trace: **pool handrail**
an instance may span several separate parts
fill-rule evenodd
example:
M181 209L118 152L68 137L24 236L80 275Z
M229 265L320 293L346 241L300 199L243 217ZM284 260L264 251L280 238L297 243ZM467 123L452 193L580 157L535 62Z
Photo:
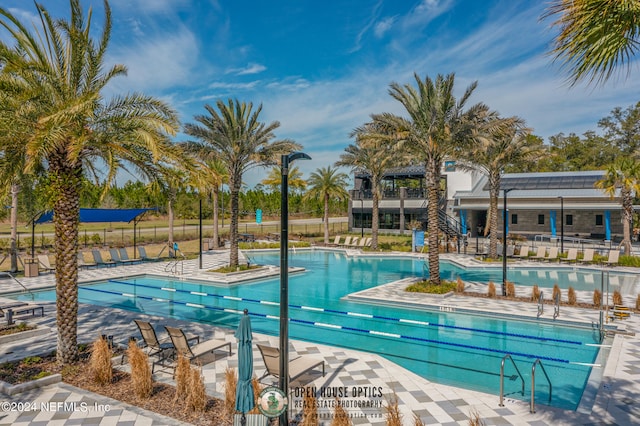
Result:
M524 379L513 359L509 353L503 357L501 362L500 377L500 401L499 406L502 407L504 406L503 399L504 401L504 368L506 358L510 359L518 374L522 382L522 386L521 393L524 397L524 392L525 384Z
M544 312L544 304L543 291L541 291L539 297L537 309L537 317L539 318Z
M540 359L536 359L532 365L531 384L531 396L530 409L530 413L535 413L535 373L536 365L539 364L548 382L549 386L549 403L551 402L552 396L552 385L549 377Z

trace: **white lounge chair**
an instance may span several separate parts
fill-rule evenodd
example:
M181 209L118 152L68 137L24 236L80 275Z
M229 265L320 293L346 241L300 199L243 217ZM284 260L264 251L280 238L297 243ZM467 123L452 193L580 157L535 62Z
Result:
M578 259L579 262L584 263L588 263L593 262L594 250L595 249L585 249L583 254L583 258L582 259Z
M37 256L38 261L40 270L44 270L46 272L51 272L55 270L55 269L50 263L48 255L43 254Z
M619 263L619 259L620 251L618 250L611 250L610 249L608 258L604 263L604 264L609 265L616 265Z
M312 370L317 367L322 366L322 375L325 376L325 365L324 360L306 356L300 356L289 361L288 368L290 383L305 373ZM258 379L259 381L268 376L280 377L280 352L278 348L257 344L267 371Z
M570 248L567 253L567 257L565 258L560 258L560 261L572 262L576 262L577 260L577 248Z
M544 246L539 246L537 249L536 255L535 255L529 258L531 259L534 260L544 260L546 257L546 247Z

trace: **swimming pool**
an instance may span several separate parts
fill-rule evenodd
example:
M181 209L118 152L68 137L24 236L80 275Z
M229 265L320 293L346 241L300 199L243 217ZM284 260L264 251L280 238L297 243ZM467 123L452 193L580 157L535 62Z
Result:
M592 329L562 326L555 323L519 321L464 314L355 303L342 299L345 295L381 284L422 273L424 261L410 258L359 257L349 258L340 253L314 250L291 253L289 265L304 267L308 271L289 276L290 318L290 338L299 339L377 353L432 381L495 394L499 393L499 377L501 360L507 354L511 354L526 382L525 395L520 395L521 384L512 366L507 364L505 390L510 397L528 400L530 396L530 370L535 359L540 359L552 380L553 390L551 405L566 409L576 409L580 400L598 352L599 334ZM277 335L279 328L279 278L228 287L216 287L210 283L190 282L155 276L137 276L81 286L79 295L81 303L89 303L231 327L237 326L242 309L247 308L252 316L252 326L255 332ZM252 261L262 264L279 264L279 252L251 253ZM548 404L549 388L543 379L537 379L536 403ZM55 296L53 291L36 294L39 299L52 300Z

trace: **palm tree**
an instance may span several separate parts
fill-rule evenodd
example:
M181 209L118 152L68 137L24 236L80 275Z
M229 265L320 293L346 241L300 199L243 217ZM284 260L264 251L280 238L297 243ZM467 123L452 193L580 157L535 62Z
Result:
M490 241L489 250L489 256L494 259L498 257L497 248L498 224L498 204L502 174L506 167L517 167L531 160L535 155L539 155L538 145L534 139L528 138L531 130L525 127L524 120L518 117L500 118L497 113L487 113L474 133L474 143L467 149L461 150L459 154L464 161L461 165L465 168L478 170L487 175L488 179L490 199L489 216Z
M208 104L204 106L209 115L198 115L193 118L200 124L185 124L185 133L198 139L196 142L189 142L191 149L214 154L225 164L228 173L231 207L230 242L230 266L238 266L238 237L239 197L243 174L249 169L254 167L275 164L278 156L302 148L299 144L289 140L281 140L273 141L275 136L273 132L281 125L276 121L267 125L259 121L259 115L262 109L262 104L253 112L253 104L230 99L226 104L222 101L216 102L217 110Z
M640 162L629 157L621 157L608 167L603 178L595 183L596 188L601 189L612 198L615 196L617 190L620 190L623 218L623 240L621 243L624 249L625 254L631 254L631 226L633 218L633 201L634 197L640 190Z
M288 178L288 187L295 192L298 190L302 191L306 188L307 182L302 177L302 173L297 166L294 166L289 169ZM280 191L280 187L282 179L281 165L275 165L270 171L267 177L261 181L262 184L270 187L273 192Z
M324 200L324 214L323 218L324 226L324 243L329 244L329 208L331 199L344 199L348 198L348 194L345 188L347 185L348 176L344 173L339 172L337 169L328 166L317 169L310 176L308 182L309 188L305 196L306 199L313 199L315 198Z
M46 172L54 215L56 270L56 299L58 335L57 358L63 365L77 360L78 265L77 258L80 191L83 174L101 175L97 168L102 167L107 184L113 181L118 168L127 166L147 175L153 173L153 165L162 161L188 164L166 135L176 133L179 127L176 113L164 103L150 97L134 93L104 101L102 93L113 77L126 74L125 65L106 66L105 59L111 31L111 13L108 1L104 2L105 16L99 39L91 38L90 15L86 20L78 0L70 0L71 15L69 21L53 19L43 6L37 5L40 23L34 33L30 31L8 10L0 8L0 24L12 34L15 47L0 41L0 61L4 66L0 74L0 92L32 107L37 116L35 120L32 113L15 114L15 125L20 128L31 127L29 137L21 143L25 156L25 172L29 173L41 166ZM11 148L0 145L1 152Z
M606 82L618 66L626 64L628 74L633 56L637 53L640 45L640 1L609 0L552 0L542 18L553 18L552 27L557 27L559 32L555 39L554 46L550 53L556 61L560 61L562 66L568 69L571 86L582 80L598 84Z
M455 75L451 74L446 76L438 75L434 81L427 76L423 82L418 75L414 73L417 89L408 84L401 86L395 82L391 84L389 92L391 96L402 104L409 118L402 117L387 113L372 116L376 120L396 130L402 145L413 154L415 160L425 165L425 170L428 204L428 242L429 250L428 257L430 282L436 285L440 284L439 265L439 231L438 214L441 190L441 169L444 159L454 155L458 146L468 143L475 116L486 110L484 104L477 104L464 111L465 105L476 87L476 81L467 87L462 97L457 101L453 94Z
M402 160L396 149L397 143L394 132L389 131L380 123L370 122L356 129L351 135L356 137L356 143L348 146L335 165L351 167L353 171L359 171L368 173L371 180L372 202L372 222L371 226L372 236L371 246L373 250L377 250L378 246L379 216L379 203L381 196L380 183L385 172L393 165L398 166Z

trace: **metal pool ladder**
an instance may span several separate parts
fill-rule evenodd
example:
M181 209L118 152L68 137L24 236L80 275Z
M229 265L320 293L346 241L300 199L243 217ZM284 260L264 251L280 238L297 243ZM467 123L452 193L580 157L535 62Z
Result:
M504 368L506 359L509 359L516 370L517 373L521 380L522 384L521 394L524 395L524 388L525 386L524 379L513 359L510 354L506 354L503 358L501 362L500 377L500 401L499 406L502 407L504 406L503 402L504 398Z
M539 297L537 308L537 316L538 318L543 314L544 310L544 306L543 291L541 291Z
M552 394L552 385L548 375L540 359L536 359L532 365L531 384L531 396L530 409L530 413L535 413L535 373L536 365L539 364L546 378L549 385L549 403L551 402Z

